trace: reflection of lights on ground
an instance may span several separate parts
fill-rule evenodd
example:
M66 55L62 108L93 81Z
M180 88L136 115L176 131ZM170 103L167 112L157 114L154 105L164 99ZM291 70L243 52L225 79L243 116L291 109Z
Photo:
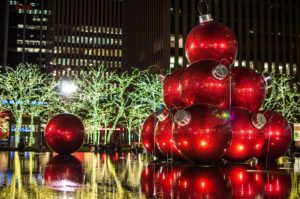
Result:
M73 192L79 188L81 184L77 183L67 180L63 179L63 180L56 181L52 181L52 182L48 184L49 187L54 190L68 192Z

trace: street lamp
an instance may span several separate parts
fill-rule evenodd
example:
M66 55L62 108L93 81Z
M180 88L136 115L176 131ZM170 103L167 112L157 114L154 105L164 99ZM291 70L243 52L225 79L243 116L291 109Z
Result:
M69 80L62 80L60 84L59 89L60 93L65 96L70 96L77 91L78 87L77 86L73 81Z

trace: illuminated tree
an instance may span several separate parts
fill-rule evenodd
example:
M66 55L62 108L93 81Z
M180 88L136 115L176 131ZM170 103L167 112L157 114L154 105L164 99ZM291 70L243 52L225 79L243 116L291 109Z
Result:
M112 122L111 128L114 129L119 125L128 119L128 115L126 115L126 111L129 110L135 105L130 97L130 93L135 92L136 92L133 87L134 83L139 76L141 72L137 69L130 72L125 72L121 74L116 74L111 75L113 82L114 87L112 87L112 97L113 99L109 102L109 106L111 107L115 107L115 111L111 113L114 115L114 119ZM110 130L106 140L110 140L110 138L114 130Z
M131 105L129 109L127 109L126 116L126 123L128 131L129 142L131 142L131 130L135 130L138 135L140 141L141 126L146 117L157 109L163 103L162 96L162 84L160 80L159 76L148 74L147 71L141 71L136 79L133 83L134 92L130 92L128 95L131 100Z
M49 77L41 73L41 72L37 66L25 63L27 64L20 64L15 68L5 67L3 71L0 75L0 93L2 101L2 104L5 104L5 109L11 112L16 122L14 146L16 147L18 145L23 118L24 114L28 113L34 116L41 113L47 109L43 106L45 102L49 101L53 93L52 86L48 83L52 82ZM32 131L31 129L30 143L33 143L32 136Z
M106 68L102 66L98 67L91 67L86 71L82 71L81 75L75 78L74 80L78 86L78 96L77 101L81 104L81 108L84 113L84 122L86 126L87 134L91 136L94 144L99 144L99 140L98 136L100 132L100 127L103 126L106 130L110 122L114 113L112 108L110 107L114 90L113 78L115 77L115 73L111 72L108 72Z
M300 106L299 108L300 100L300 94L298 90L297 92L297 87L300 88L300 84L298 82L295 87L292 87L293 83L294 82L295 82L293 77L286 74L278 74L272 73L267 76L271 77L271 83L268 87L268 93L266 99L262 108L265 110L272 110L280 112L289 122L294 123L298 121L299 121L300 111Z

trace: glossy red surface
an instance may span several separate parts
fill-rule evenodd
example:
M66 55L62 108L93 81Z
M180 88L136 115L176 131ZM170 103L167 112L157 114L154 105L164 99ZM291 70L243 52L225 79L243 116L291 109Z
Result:
M232 79L235 85L232 90L232 106L234 106L246 108L253 112L258 111L262 105L264 101L266 94L266 84L263 77L252 69L244 67L236 67L231 69Z
M155 142L155 127L158 120L157 119L155 113L153 113L147 117L144 122L142 127L141 140L143 145L147 151L149 153L157 157L158 158L163 158L164 156L160 151L158 147Z
M215 106L203 104L189 106L186 110L191 116L191 121L185 126L179 126L177 123L175 126L174 136L173 136L176 147L185 158L193 162L210 163L214 162L218 160L223 156L231 141L231 131L229 119L227 113L219 109Z
M46 185L50 188L54 190L61 191L71 191L71 192L76 190L80 187L84 180L84 170L82 165L80 161L73 156L69 155L67 156L60 155L53 157L47 164L44 173L44 178Z
M222 109L228 108L230 104L230 79L229 75L223 80L219 80L214 77L212 73L213 69L219 64L213 61L209 61L205 60L207 61L202 61L196 62L190 65L183 74L180 81L181 87L181 96L186 105L190 105L202 103L207 103L215 105Z
M181 76L185 70L183 69L178 69L166 76L163 82L163 99L166 106L166 107L170 108L174 108L174 107L178 109L184 107L185 105L181 98L180 87L180 80Z
M264 198L289 198L291 192L292 186L291 175L288 170L283 169L278 167L275 162L268 163L262 162L258 162L255 166L254 175L255 173L255 186L259 186L263 191ZM265 173L260 171L265 170Z
M269 171L267 176L265 176L265 182L264 186L265 198L289 198L292 186L291 178L289 173L287 171L279 169L274 169L276 170L271 170Z
M175 159L183 159L183 158L176 147L174 143L172 133L173 135L172 129L173 131L173 123L171 117L174 117L170 114L164 121L159 121L157 122L155 130L156 134L156 143L161 152L166 156L171 157L171 156Z
M256 155L256 152L261 151L263 147L265 141L265 137L263 129L257 129L252 125L251 120L252 113L246 109L234 107L230 109L230 117L232 132L232 141L230 145L225 154L225 158L230 161L240 161L240 162L248 160Z
M194 27L187 37L185 47L186 56L189 62L192 63L196 62L200 60L214 60L220 62L227 63L227 67L231 65L235 59L237 55L237 49L238 45L237 40L235 36L231 30L223 24L216 22L210 21L212 22L207 22L201 23Z
M267 120L267 124L264 128L266 139L263 148L259 154L256 156L260 159L264 159L266 158L270 159L274 159L278 158L283 155L287 150L291 142L292 136L292 131L291 127L288 122L282 115L277 112L270 110L266 110L268 111L262 111Z
M141 180L140 182L141 186L141 190L144 194L146 198L154 198L154 197L156 194L155 174L157 169L155 164L148 164L143 170L141 174Z
M220 199L224 199L231 198L232 195L230 187L221 171L218 167L203 167L192 165L184 170L181 177L177 181L176 185L174 187L174 198L187 198L194 199L199 198Z
M258 177L255 172L250 172L253 168L246 164L240 164L238 165L229 165L225 167L224 172L231 187L232 191L232 198L259 198L263 193L263 186L256 186L256 183L259 183L259 180L262 180L261 175Z
M80 119L75 116L71 114L58 114L48 121L47 125L45 129L45 139L48 146L54 151L60 154L70 154L74 152L80 148L85 138L84 126Z
M180 178L185 168L185 165L162 165L158 167L157 168L155 176L155 180L156 190L158 198L170 198L171 195L173 195L174 189L173 191L174 186L179 178Z

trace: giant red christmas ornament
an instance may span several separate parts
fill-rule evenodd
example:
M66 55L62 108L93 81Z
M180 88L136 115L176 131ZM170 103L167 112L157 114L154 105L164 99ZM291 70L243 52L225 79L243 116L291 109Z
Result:
M267 158L274 159L278 158L283 155L287 150L291 142L292 136L292 131L291 127L288 122L282 115L277 112L270 110L266 110L268 111L263 111L262 114L266 117L267 123L264 128L266 140L264 144L263 148L259 154L256 156L261 159Z
M207 167L195 166L191 166L185 169L184 169L181 175L178 179L173 189L174 193L173 194L174 198L210 198L219 199L232 198L230 186L226 181L222 172L218 167Z
M265 139L264 133L262 128L266 122L265 118L253 121L251 117L252 113L246 109L240 108L234 107L236 108L231 108L230 113L230 117L232 132L232 141L230 145L225 154L225 158L231 161L245 161L254 156L256 152L261 150L263 146ZM262 113L261 115L256 115L256 117L263 117Z
M184 71L184 69L177 69L177 70L170 74L166 76L163 82L163 99L166 106L166 107L171 108L171 107L180 108L184 107L184 103L181 98L180 87L180 78Z
M231 141L231 131L230 124L227 113L221 110L215 106L203 104L195 105L189 107L184 110L177 111L175 115L175 119L176 123L173 137L177 148L184 157L189 160L196 162L200 162L209 163L214 162L218 160L222 157L225 152Z
M59 114L50 119L45 129L45 139L48 146L54 151L61 154L70 154L74 152L80 148L83 143L85 136L84 128L83 124L79 118L71 114L67 114L65 113L63 114Z
M51 159L47 164L45 168L44 175L44 179L46 183L47 186L52 189L59 191L74 191L78 189L80 187L84 180L84 170L82 165L81 162L74 157L69 155L67 156L58 155Z
M174 159L181 159L182 157L176 147L173 141L173 115L165 109L166 110L161 113L160 114L159 121L157 122L155 130L156 134L156 143L161 152L166 156L171 157L172 155Z
M147 151L147 152L152 154L158 158L161 158L165 156L160 152L160 151L158 147L155 142L155 128L157 121L156 115L157 114L153 113L147 117L143 124L142 129L141 138L143 146L144 146Z
M222 109L228 108L230 104L230 80L228 70L225 66L213 61L203 60L205 61L199 61L192 64L187 68L181 77L181 82L180 80L181 88L182 100L188 105L203 103L207 103L215 105Z
M249 68L243 67L236 67L231 69L232 77L235 86L233 87L232 94L232 106L236 106L246 108L254 112L259 110L263 103L266 95L266 83L262 75L259 74L253 70Z
M189 62L192 63L196 62L200 60L213 60L218 62L223 63L229 66L232 64L236 57L237 53L237 40L233 32L227 27L223 24L213 21L210 15L201 15L200 18L200 23L195 27L192 30L188 35L186 41L185 48L186 56Z

